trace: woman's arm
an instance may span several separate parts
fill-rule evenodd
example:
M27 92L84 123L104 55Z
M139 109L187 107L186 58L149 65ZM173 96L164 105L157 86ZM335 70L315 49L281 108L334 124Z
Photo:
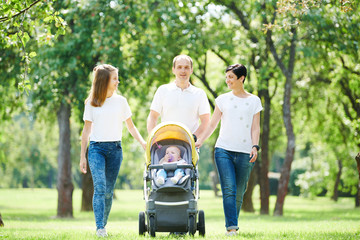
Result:
M82 173L86 174L87 173L87 169L86 150L88 145L89 139L89 138L91 131L92 122L88 121L85 121L85 122L82 133L81 141L81 145L80 162L80 169Z
M129 117L125 122L128 130L133 137L141 144L144 150L146 149L146 143L145 141L134 124L131 117Z
M258 145L259 141L260 133L260 111L253 116L253 120L251 130L251 135L252 145ZM255 162L257 158L257 149L254 147L253 147L250 154L251 159L250 162Z
M208 127L199 138L197 142L195 144L196 147L201 147L201 146L206 139L213 133L217 126L221 118L222 114L222 113L218 107L219 106L215 105L215 109L211 119L210 123Z

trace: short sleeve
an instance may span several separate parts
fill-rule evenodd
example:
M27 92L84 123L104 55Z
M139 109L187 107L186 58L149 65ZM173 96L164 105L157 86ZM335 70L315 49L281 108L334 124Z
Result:
M86 121L94 122L93 121L93 116L92 112L93 108L90 104L89 101L86 105L85 103L85 108L83 116L83 120Z
M221 112L223 112L223 107L221 99L221 96L220 96L216 98L215 101L216 104Z
M126 99L124 98L123 108L122 121L124 121L131 117L132 115L132 113L129 105Z
M259 112L263 110L263 109L260 98L256 96L255 105L254 111L254 115Z
M208 114L210 114L210 107L208 99L205 92L203 91L201 91L201 96L199 110L199 115Z
M162 103L161 98L162 88L164 87L160 86L155 93L150 109L150 110L157 111L155 112L161 113L162 111Z

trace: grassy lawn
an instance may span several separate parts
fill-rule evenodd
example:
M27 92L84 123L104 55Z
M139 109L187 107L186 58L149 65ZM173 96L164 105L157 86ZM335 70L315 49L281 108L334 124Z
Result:
M313 200L296 197L288 196L285 201L284 217L259 216L259 204L258 197L254 196L254 202L257 213L241 213L239 221L240 232L236 239L360 239L360 209L354 209L354 199L342 198L336 203L326 198L317 198ZM73 197L74 219L59 219L55 218L57 206L57 191L53 189L0 189L0 211L6 226L0 229L0 239L96 239L94 217L92 212L80 212L81 196L81 190L76 190ZM138 213L145 210L145 203L141 190L117 190L116 195L110 215L107 228L109 235L108 239L150 239L147 233L145 237L138 236ZM225 239L225 226L221 198L215 198L212 191L201 191L201 197L199 201L199 209L205 210L206 226L206 239ZM164 239L193 239L189 236L181 237L168 237L168 233L156 233L157 238ZM273 209L276 198L272 196L270 208ZM197 233L194 238L200 238Z

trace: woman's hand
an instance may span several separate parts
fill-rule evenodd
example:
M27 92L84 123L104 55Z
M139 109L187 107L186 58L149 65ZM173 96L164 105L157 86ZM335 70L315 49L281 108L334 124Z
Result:
M80 171L84 174L88 173L87 172L87 162L86 158L81 158L80 161L80 165L79 163L80 167Z
M248 162L255 162L256 160L258 155L257 150L255 147L253 147L250 154L250 161Z
M198 148L200 148L202 146L203 142L203 141L200 137L195 143L195 147Z

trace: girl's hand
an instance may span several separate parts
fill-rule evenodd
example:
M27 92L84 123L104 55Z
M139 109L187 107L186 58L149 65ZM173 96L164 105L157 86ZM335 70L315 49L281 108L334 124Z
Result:
M146 149L146 142L145 141L141 143L141 145L145 151Z
M80 162L79 166L80 164L80 171L84 174L88 173L87 172L87 163L86 158L81 158Z

